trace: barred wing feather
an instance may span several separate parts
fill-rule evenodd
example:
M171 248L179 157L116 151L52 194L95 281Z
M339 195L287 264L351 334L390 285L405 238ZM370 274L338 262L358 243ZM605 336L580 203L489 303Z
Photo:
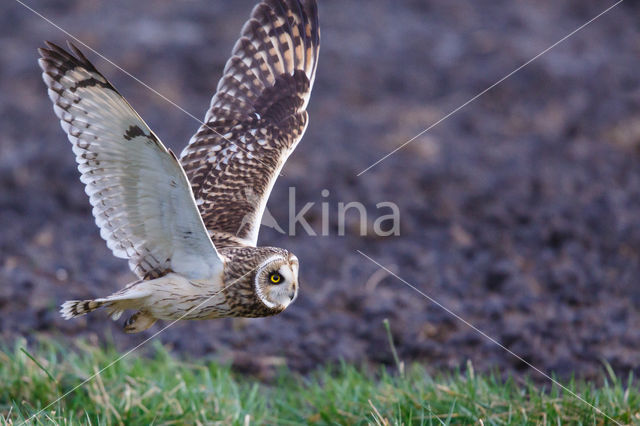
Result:
M239 240L248 245L256 245L260 223L270 192L285 162L304 134L308 121L306 109L315 75L320 38L316 0L265 0L254 8L250 18L246 23L227 63L203 124L183 151L180 160L188 176L205 223L218 245Z
M221 274L222 261L208 235L194 200L191 188L184 171L174 154L166 148L127 102L74 45L69 45L73 54L51 43L47 43L47 48L39 49L39 62L55 112L73 147L81 177L93 208L93 213L101 235L115 256L129 260L130 268L141 278L155 278L173 270L189 278L203 278Z

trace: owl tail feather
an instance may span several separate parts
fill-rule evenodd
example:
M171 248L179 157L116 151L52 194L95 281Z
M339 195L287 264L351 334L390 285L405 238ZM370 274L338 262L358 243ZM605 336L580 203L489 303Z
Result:
M105 301L89 300L70 300L72 301L67 301L63 304L61 306L60 312L63 317L68 320L75 317L79 316L84 315L97 309L110 302Z
M72 318L84 315L102 307L106 307L108 315L115 321L119 319L125 309L138 309L140 306L138 300L149 296L150 292L148 288L139 285L145 283L149 283L150 281L139 280L131 283L121 290L107 297L89 300L73 300L67 301L61 305L60 313L64 318L68 320Z

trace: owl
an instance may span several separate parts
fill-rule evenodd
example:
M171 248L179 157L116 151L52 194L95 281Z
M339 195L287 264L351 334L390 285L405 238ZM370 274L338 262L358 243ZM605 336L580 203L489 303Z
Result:
M109 296L91 300L66 301L59 310L66 320L104 307L111 318L116 321L127 309L135 311L124 324L125 331L131 333L143 331L159 320L204 319L227 317L263 317L280 313L296 299L299 287L297 257L286 249L257 246L259 227L268 197L285 162L304 134L308 121L307 106L316 71L320 40L316 0L265 0L254 8L233 49L201 126L178 157L167 148L115 88L89 61L77 47L68 42L70 52L48 41L39 51L39 62L54 110L70 141L100 234L116 257L128 259L130 268L139 278Z

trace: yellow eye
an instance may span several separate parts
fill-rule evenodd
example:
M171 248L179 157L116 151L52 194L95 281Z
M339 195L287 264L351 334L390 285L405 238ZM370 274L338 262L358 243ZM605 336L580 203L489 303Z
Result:
M269 279L271 282L272 283L276 284L280 283L283 279L283 278L280 273L276 272L274 272L269 275Z

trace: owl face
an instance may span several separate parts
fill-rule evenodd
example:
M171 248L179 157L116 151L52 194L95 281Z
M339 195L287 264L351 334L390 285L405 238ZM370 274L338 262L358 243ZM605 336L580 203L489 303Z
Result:
M271 309L283 310L297 298L298 289L298 271L299 265L297 257L291 253L286 256L277 254L266 259L258 269L254 279L255 290L258 297L264 305Z

